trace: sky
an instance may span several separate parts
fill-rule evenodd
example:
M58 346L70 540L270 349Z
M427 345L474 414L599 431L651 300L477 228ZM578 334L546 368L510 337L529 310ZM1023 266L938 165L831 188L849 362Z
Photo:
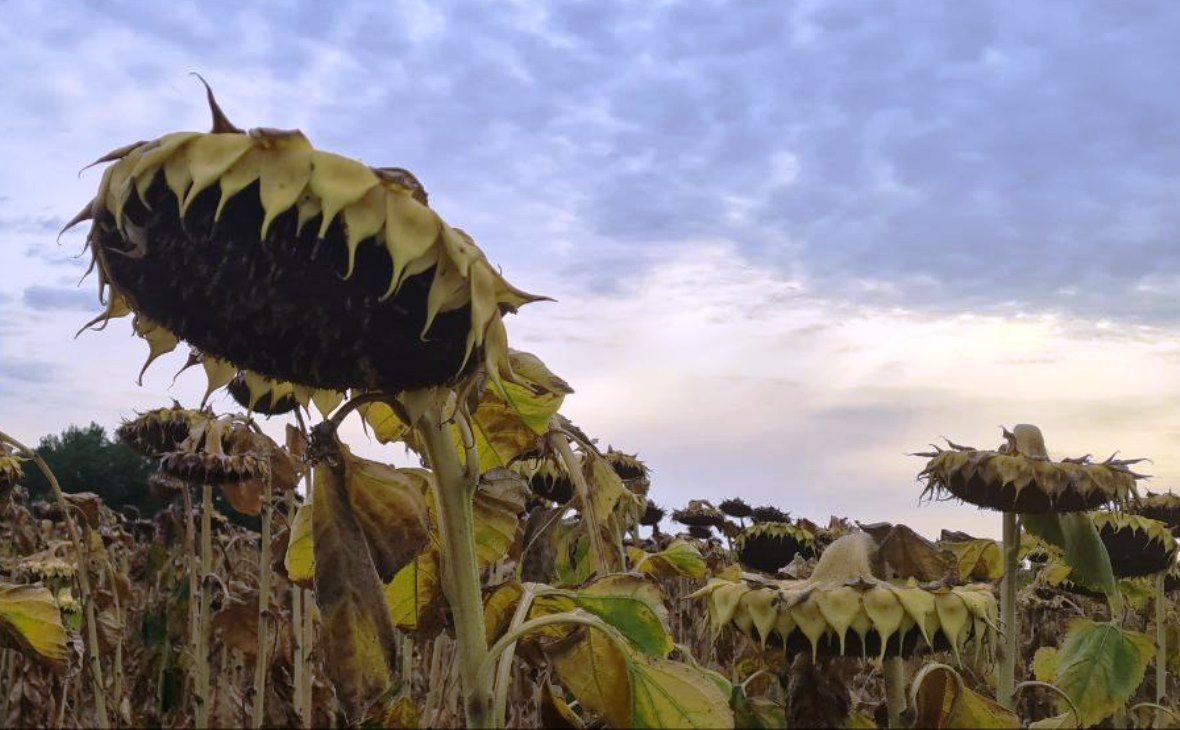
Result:
M957 503L919 504L921 460L907 455L942 437L986 448L1000 444L1000 425L1038 423L1054 456L1147 456L1150 490L1166 490L1180 479L1180 245L1180 4L1168 2L723 2L712 0L413 2L259 3L0 0L0 96L0 428L25 441L91 420L111 428L138 410L201 398L201 374L172 375L184 362L183 347L135 380L147 350L125 320L73 337L99 309L95 278L84 279L83 226L56 241L59 228L94 195L101 172L81 167L127 142L210 125L198 71L236 125L301 128L319 148L415 172L445 220L468 231L511 283L557 300L529 305L507 320L511 346L537 354L576 389L562 410L601 442L638 454L653 470L653 499L668 507L735 496L823 523L831 515L908 524L933 537L942 527L998 537L1000 516ZM405 452L376 445L352 422L344 433L364 455L408 464Z

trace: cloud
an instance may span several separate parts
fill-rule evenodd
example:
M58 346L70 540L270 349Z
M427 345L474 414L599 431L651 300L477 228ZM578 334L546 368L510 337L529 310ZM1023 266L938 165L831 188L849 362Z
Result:
M38 285L25 288L22 301L29 308L42 311L53 310L78 310L89 311L97 309L94 293L76 288L60 288Z

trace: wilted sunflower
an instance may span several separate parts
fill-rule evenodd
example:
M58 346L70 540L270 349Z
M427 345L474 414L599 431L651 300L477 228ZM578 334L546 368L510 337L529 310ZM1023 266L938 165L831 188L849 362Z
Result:
M1136 494L1136 479L1143 477L1128 468L1142 459L1119 460L1112 457L1101 463L1092 462L1089 455L1079 458L1054 461L1049 458L1041 431L1035 426L1021 423L1011 431L1004 429L1005 443L995 450L981 450L948 442L949 450L935 446L935 451L916 454L930 459L918 478L927 481L923 496L936 497L948 493L966 502L1006 512L1039 513L1090 510L1108 503L1124 503Z
M729 625L763 643L785 647L788 652L810 652L813 656L906 656L925 651L949 648L957 657L970 639L975 641L977 652L994 645L997 604L990 585L980 584L929 590L912 582L889 582L874 575L871 566L875 544L871 535L856 533L838 539L824 552L810 577L802 580L771 580L752 574L743 574L740 580L713 579L692 597L705 597L714 634Z
M1136 513L1148 518L1162 522L1175 533L1180 532L1180 496L1169 492L1156 494L1150 492L1135 505L1134 509Z
M761 506L752 509L751 515L754 523L785 523L790 521L790 514L772 506Z
M646 465L633 454L629 454L610 447L603 455L615 472L626 485L634 491L645 494L650 483L649 478L649 470Z
M644 512L640 519L640 524L649 527L658 528L659 523L665 518L665 510L660 507L650 500L647 499Z
M752 570L773 574L790 563L798 556L807 559L816 555L814 534L789 523L778 522L776 523L762 523L750 526L741 531L736 540L734 546L742 565Z
M1166 525L1159 521L1140 516L1116 512L1094 512L1091 517L1108 552L1114 574L1122 578L1140 577L1165 571L1176 562L1177 544Z
M211 386L225 384L237 369L315 389L370 389L392 392L450 382L482 359L492 377L511 376L502 315L538 298L508 285L468 235L446 224L429 206L424 188L412 174L400 168L374 167L314 148L302 132L260 128L246 132L230 123L208 92L214 127L210 133L180 132L119 148L97 160L108 163L95 198L69 225L92 219L88 242L108 306L97 322L134 312L134 330L151 345L150 361L185 340L204 353Z
M150 457L159 457L164 453L176 450L189 436L192 428L215 417L209 410L196 410L183 408L177 403L171 407L159 408L138 414L136 418L123 422L116 431L118 438L139 454Z
M728 516L740 519L748 518L753 516L754 510L745 502L739 498L729 498L722 501L718 506L721 511Z
M13 488L24 477L20 459L7 444L0 442L0 499L6 499Z
M726 522L725 515L705 500L691 500L685 509L675 510L672 515L673 520L688 526L709 527L721 527Z
M690 525L688 528L688 533L693 537L700 540L709 540L713 538L713 532L711 527L706 525Z
M160 471L168 475L191 483L218 484L248 481L264 477L269 469L267 458L254 451L243 451L233 447L239 442L234 431L247 428L241 423L227 416L198 424L190 431L190 435L176 450L163 454L160 463Z
M554 455L548 454L535 458L520 459L512 464L510 469L527 481L529 488L536 496L560 504L568 503L575 496L575 485L563 465L557 461Z

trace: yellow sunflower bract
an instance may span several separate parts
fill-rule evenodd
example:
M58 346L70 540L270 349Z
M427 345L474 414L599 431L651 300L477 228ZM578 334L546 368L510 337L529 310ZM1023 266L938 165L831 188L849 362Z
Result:
M899 584L879 579L872 575L864 533L854 533L831 544L811 577L803 580L771 580L752 574L743 574L741 580L714 579L692 596L706 599L712 629L716 634L729 625L766 645L771 638L788 647L793 637L804 637L815 657L821 651L844 654L852 632L852 648L869 646L870 632L875 633L881 658L891 647L894 653L907 647L906 637L917 631L928 646L933 646L939 633L957 658L968 640L975 639L977 651L994 646L998 609L991 585L981 584L933 589L921 588L913 581Z

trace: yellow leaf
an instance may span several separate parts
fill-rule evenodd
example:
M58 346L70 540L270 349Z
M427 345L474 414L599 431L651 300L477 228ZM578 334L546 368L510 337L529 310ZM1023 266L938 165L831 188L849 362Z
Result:
M315 558L313 544L312 519L312 505L309 500L299 507L292 522L287 550L285 557L285 567L289 580L305 588L312 588L315 571Z
M394 666L395 639L388 609L382 600L382 586L360 526L348 497L347 473L350 454L341 444L339 459L322 462L315 470L315 494L312 503L312 520L315 563L315 594L322 616L319 646L323 649L325 667L347 716L354 719L362 718L369 702L387 690L391 684L390 667Z
M0 646L14 649L30 657L63 669L67 667L69 653L67 645L68 638L61 620L61 614L52 594L48 589L40 586L0 583Z

